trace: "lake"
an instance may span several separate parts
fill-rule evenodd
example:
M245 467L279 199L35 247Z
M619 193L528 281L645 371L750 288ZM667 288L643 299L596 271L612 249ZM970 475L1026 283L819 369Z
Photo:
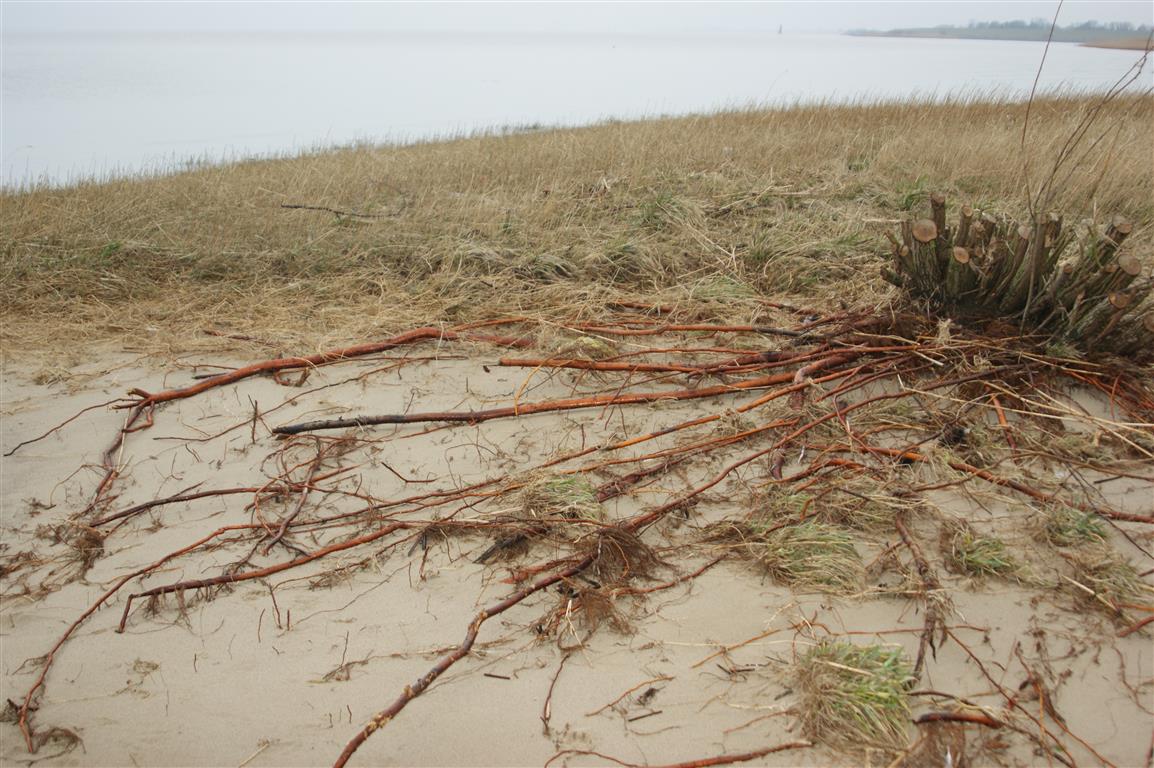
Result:
M580 125L599 121L819 100L883 99L995 92L1027 97L1044 47L1036 42L899 39L790 34L619 36L594 34L314 33L167 33L4 34L2 58L1 184L9 188L40 182L56 184L135 173L175 170L199 163L282 154L355 142L404 142L530 125ZM1052 45L1039 87L1100 91L1115 81L1139 58L1139 52Z

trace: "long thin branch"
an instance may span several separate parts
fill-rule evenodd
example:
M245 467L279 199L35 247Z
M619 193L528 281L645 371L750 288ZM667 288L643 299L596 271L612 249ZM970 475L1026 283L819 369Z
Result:
M743 382L693 389L625 394L614 394L565 399L472 411L433 412L409 414L392 414L314 421L278 427L272 431L277 434L292 435L306 432L390 424L405 424L431 422L452 422L474 424L495 419L586 408L647 403L661 401L697 399L717 396L734 392L760 388L791 381L795 375L790 372L757 378Z
M411 330L382 341L332 350L309 356L272 359L233 370L188 387L152 393L139 389L134 389L129 392L139 398L130 405L137 408L194 396L210 389L233 383L257 375L295 369L310 368L344 360L382 352L399 346L428 340L449 341L454 340L481 341L509 346L525 346L530 343L522 338L467 334L435 327L425 327Z
M755 760L778 752L813 747L813 742L800 740L744 753L728 753L709 758L704 758L657 766L631 763L595 751L568 749L557 753L545 763L546 768L558 759L566 755L588 755L610 761L625 768L706 768Z
M250 530L257 526L250 524L241 524L222 527L192 543L163 557L150 565L141 568L122 577L92 604L70 625L44 657L40 672L33 684L26 694L18 715L18 724L30 753L35 753L32 728L29 720L29 713L33 698L44 686L47 675L55 658L56 654L78 628L106 602L131 580L155 570L175 558L192 551L224 533L235 530Z
M594 561L594 556L590 555L570 566L541 578L478 613L470 623L464 639L458 647L444 657L432 668L411 685L406 687L402 693L391 705L377 713L347 744L334 764L334 768L342 768L363 743L374 733L388 723L447 670L467 655L473 646L481 627L487 620L504 612L534 594L587 568Z
M405 528L418 527L421 523L395 522L372 533L330 545L292 560L247 572L225 574L215 577L171 583L129 595L117 630L118 634L124 632L133 600L175 592L216 586L265 577L309 563L333 553L345 550L375 541L397 530Z

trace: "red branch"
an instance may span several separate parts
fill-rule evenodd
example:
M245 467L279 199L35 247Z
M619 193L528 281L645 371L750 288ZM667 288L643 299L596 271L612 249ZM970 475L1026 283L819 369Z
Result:
M559 758L566 755L588 755L610 761L626 768L705 768L754 760L778 752L802 748L813 747L812 742L802 740L744 753L736 753L724 754L709 758L704 758L659 766L645 765L631 763L597 752L589 750L564 750L556 754L545 763L546 768Z
M334 764L334 768L343 768L354 753L374 732L384 726L403 710L405 706L424 691L441 675L469 653L484 622L516 605L532 595L583 570L593 562L594 558L591 554L572 566L544 577L513 593L501 601L483 610L475 616L468 628L465 638L459 646L443 658L411 686L406 686L403 692L390 706L376 714L348 743Z
M381 352L403 345L428 340L455 340L482 341L509 346L529 346L532 342L516 337L499 337L461 333L434 327L425 327L411 330L383 341L364 344L324 352L309 356L272 359L239 368L188 387L151 393L138 389L131 390L130 394L140 397L131 405L138 407L191 397L213 388L236 382L256 375L300 368L309 368Z
M32 730L28 717L34 695L43 687L47 675L57 652L78 628L108 600L132 579L150 572L177 557L192 551L220 535L233 530L250 530L256 526L249 523L222 527L193 543L171 553L151 564L123 576L70 625L49 652L44 656L40 673L27 693L18 715L18 724L23 734L30 754L35 752Z

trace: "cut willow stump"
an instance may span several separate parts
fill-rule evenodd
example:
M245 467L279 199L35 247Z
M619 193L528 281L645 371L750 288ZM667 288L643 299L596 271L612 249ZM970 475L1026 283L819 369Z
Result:
M929 197L930 217L903 221L899 237L886 233L891 245L892 264L882 267L882 277L911 296L958 316L1005 318L1025 329L1045 333L1061 341L1100 351L1129 354L1154 350L1154 306L1150 300L1152 280L1142 279L1143 265L1136 256L1118 250L1133 231L1133 225L1122 216L1115 216L1103 231L1087 224L1078 239L1058 214L1046 213L1027 223L1015 222L962 205L955 228L948 225L946 197L936 192Z
M969 250L964 247L956 246L952 248L945 279L945 294L960 297L967 295L978 285L978 274L974 268Z

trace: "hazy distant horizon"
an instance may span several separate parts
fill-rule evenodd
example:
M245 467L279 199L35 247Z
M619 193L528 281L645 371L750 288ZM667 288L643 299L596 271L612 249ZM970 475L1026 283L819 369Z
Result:
M11 37L4 48L0 188L178 170L195 164L272 156L349 143L403 143L464 135L506 126L577 126L612 119L633 119L759 106L991 93L1024 98L1034 81L1042 46L1038 42L933 40L853 37L845 35L729 31L692 35L565 32L538 34L511 31L461 34L370 31L357 35L296 31L189 34L173 30L158 34L67 33ZM1051 47L1039 87L1101 92L1135 64L1137 53L1060 44Z
M0 122L0 187L137 173L361 142L409 142L518 125L585 125L603 120L710 112L716 109L861 98L903 98L973 92L1028 94L1041 57L1039 43L901 42L846 37L849 29L911 27L1053 17L1058 2L999 2L424 2L126 2L122 0L1 0L3 98ZM1133 52L1080 49L1062 44L1051 51L1039 85L1101 91L1134 64ZM1058 23L1125 21L1138 25L1154 22L1150 0L1070 0L1062 6Z
M898 2L848 2L841 0L826 2L407 2L387 3L319 2L142 3L119 0L5 0L0 6L4 35L80 32L340 32L381 30L399 33L604 33L669 35L681 33L774 32L780 27L799 33L837 33L857 29L884 29L1052 18L1059 5L1056 1L1008 0L1004 2ZM1147 0L1068 0L1060 9L1058 24L1125 21L1137 25L1154 23L1154 5Z

